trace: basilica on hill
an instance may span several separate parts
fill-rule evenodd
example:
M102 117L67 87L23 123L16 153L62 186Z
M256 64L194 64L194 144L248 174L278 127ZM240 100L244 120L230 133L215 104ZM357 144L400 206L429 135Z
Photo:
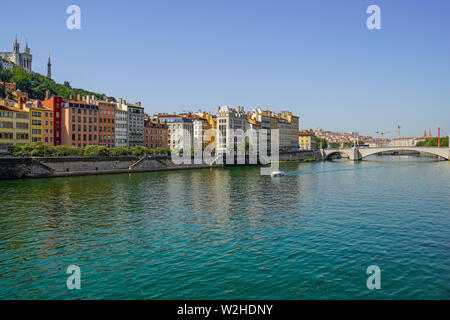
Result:
M13 52L0 52L0 64L2 64L3 69L9 69L15 66L21 67L29 73L33 73L32 66L32 55L27 41L25 48L23 52L20 52L20 45L17 39L17 34L15 40L13 43ZM47 70L47 77L51 78L51 66L50 55L48 59Z

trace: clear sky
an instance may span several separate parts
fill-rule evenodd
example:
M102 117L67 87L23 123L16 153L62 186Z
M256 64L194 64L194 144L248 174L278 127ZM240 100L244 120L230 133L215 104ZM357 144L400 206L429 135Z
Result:
M0 51L10 51L16 32L23 48L27 37L33 56L33 69L46 75L46 61L50 50L53 64L53 78L58 82L69 81L73 87L80 87L135 102L141 100L148 114L202 109L215 112L219 105L271 108L276 111L288 109L299 115L301 129L319 127L339 131L358 131L363 134L376 136L375 131L391 131L395 137L397 124L403 125L402 134L410 136L423 135L424 128L436 135L438 125L446 132L450 131L450 0L298 0L294 1L216 0L151 1L47 0L2 1L0 25ZM67 8L71 3L81 7L81 30L66 29ZM367 6L376 3L381 9L381 30L367 30Z

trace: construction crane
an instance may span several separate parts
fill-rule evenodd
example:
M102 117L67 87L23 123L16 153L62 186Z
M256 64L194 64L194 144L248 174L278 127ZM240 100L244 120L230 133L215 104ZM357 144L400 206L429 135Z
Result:
M382 131L378 132L377 130L376 134L380 134L381 136L381 147L384 147L384 136L385 134L389 134L391 132L384 132Z
M402 126L398 125L397 129L398 127L398 146L400 146L401 132L401 130Z

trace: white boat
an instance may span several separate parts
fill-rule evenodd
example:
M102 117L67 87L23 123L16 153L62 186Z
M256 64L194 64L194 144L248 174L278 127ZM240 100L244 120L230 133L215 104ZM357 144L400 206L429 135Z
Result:
M281 177L285 175L285 172L281 170L276 170L271 173L271 177Z

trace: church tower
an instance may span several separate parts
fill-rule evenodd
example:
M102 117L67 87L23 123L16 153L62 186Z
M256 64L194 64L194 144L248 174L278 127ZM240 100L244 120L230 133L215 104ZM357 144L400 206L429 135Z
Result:
M13 44L13 53L19 53L20 51L20 46L17 40L17 33L16 35L15 42Z
M25 53L30 54L30 48L28 46L28 40L26 40L26 46L24 50Z
M47 68L47 77L51 79L51 62L50 55L49 53Z

